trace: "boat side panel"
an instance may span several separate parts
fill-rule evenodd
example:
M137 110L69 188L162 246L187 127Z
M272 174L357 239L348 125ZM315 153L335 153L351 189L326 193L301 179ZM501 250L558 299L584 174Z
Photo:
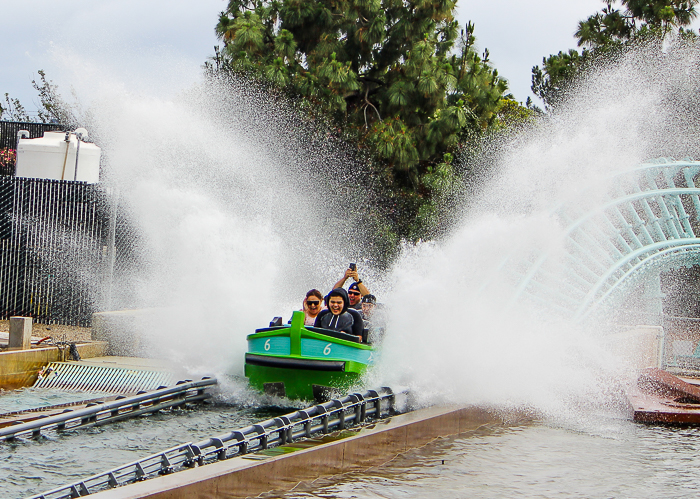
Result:
M314 400L313 385L317 385L333 387L343 391L348 391L360 381L362 373L355 373L320 371L295 370L245 364L245 374L252 386L263 392L265 383L285 383L285 396L291 399Z
M373 364L373 351L362 349L335 342L309 338L301 338L301 353L302 357L310 357L331 360L349 360L365 364Z
M249 338L248 341L248 352L253 353L273 355L290 355L290 338L282 336L271 336L273 337Z
M290 328L288 327L283 327L272 330L265 330L251 334L246 336L248 340L261 337L268 338L266 337L281 336L289 336L290 332Z
M335 338L318 333L314 331L310 331L307 329L302 329L302 338L312 338L322 340L332 341L332 342L348 346L352 348L367 350L372 350L372 346L364 343L352 342L344 340L339 338Z

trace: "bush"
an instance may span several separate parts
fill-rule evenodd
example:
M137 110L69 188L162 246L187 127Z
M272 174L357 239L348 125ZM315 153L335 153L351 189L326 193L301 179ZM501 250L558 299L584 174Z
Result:
M16 154L16 149L5 148L7 149L0 149L0 175L6 175L13 176L15 172Z

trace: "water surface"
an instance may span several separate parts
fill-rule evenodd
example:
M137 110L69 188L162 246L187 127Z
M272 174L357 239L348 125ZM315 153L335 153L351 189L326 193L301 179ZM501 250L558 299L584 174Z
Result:
M0 443L0 481L2 488L0 495L3 499L22 498L47 491L91 476L187 442L195 442L246 426L252 423L289 412L289 408L260 409L230 405L222 403L208 403L184 409L174 409L102 426L87 428L78 428L63 432L48 431L38 439L20 438L13 442Z
M397 457L384 465L299 485L289 493L264 495L288 499L300 497L376 499L404 499L432 497L474 499L500 497L535 498L622 498L697 497L700 492L700 429L637 425L621 417L595 416L586 419L585 424L565 424L538 422L508 427L493 425L460 436L441 439ZM71 430L63 433L49 432L38 440L26 439L0 444L0 478L3 498L21 498L76 481L185 442L197 441L293 410L289 408L258 409L217 402L186 409L172 410L100 427Z
M623 420L603 422L605 427L592 432L569 429L540 423L507 428L491 427L457 437L441 439L422 448L411 451L382 466L298 486L294 491L281 495L269 494L265 496L290 498L305 497L374 499L379 498L402 499L436 497L445 498L624 498L697 497L700 491L700 429L644 426Z

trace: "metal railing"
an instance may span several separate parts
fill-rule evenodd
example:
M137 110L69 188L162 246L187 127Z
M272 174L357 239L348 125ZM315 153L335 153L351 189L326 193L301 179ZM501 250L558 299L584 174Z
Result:
M10 148L15 149L17 145L17 135L20 130L28 130L30 138L35 138L42 137L45 131L62 131L66 130L66 126L61 124L51 123L19 122L5 121L0 121L0 149Z
M27 499L69 499L84 496L108 489L210 463L288 443L300 438L307 438L362 424L368 420L377 420L396 413L396 395L389 387L376 390L370 390L362 394L356 393L253 425L195 443L186 443L93 476L81 481L33 496Z
M12 440L21 436L39 437L43 431L56 430L60 431L83 427L106 424L171 407L202 400L210 396L204 391L208 387L216 384L217 380L213 378L204 378L200 381L182 381L170 388L163 388L149 392L141 393L131 397L121 397L109 402L88 404L85 408L76 410L68 409L59 414L36 419L32 422L20 423L0 429L0 440Z
M65 390L77 390L121 394L132 394L137 392L154 390L164 386L171 386L176 380L173 373L168 371L143 368L139 369L98 365L90 365L83 362L51 362L43 369L43 375L39 377L33 386L37 388L51 388Z

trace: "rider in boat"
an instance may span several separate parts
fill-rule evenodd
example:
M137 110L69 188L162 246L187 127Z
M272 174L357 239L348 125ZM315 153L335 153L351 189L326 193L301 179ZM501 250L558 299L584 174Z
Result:
M331 329L344 332L351 335L361 333L364 328L360 313L353 309L349 309L349 300L347 292L342 288L335 288L326 296L325 300L328 310L322 311L317 317L314 326L326 329Z
M304 300L303 301L303 310L305 317L304 325L309 326L314 326L314 325L319 313L324 309L324 298L320 291L316 289L312 289L307 292Z
M349 303L349 308L361 311L361 298L369 293L369 291L360 278L358 273L356 264L351 263L341 279L333 286L334 289L343 287L348 279L352 278L355 281L348 287Z

